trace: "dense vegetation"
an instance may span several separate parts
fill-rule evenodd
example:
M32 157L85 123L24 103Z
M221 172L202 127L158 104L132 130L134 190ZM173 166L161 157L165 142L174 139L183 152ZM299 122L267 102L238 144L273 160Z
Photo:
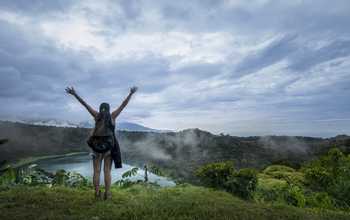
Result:
M197 219L203 220L242 219L266 220L277 219L325 219L334 220L349 219L350 215L342 212L326 211L320 211L309 209L301 209L296 207L281 205L267 205L248 202L239 199L227 193L206 188L192 186L182 185L170 188L160 188L160 187L139 184L126 188L112 187L112 199L108 201L94 201L92 189L82 188L72 188L59 186L51 188L40 186L33 187L25 186L17 186L0 192L0 219L4 220L17 219L122 219L151 219L155 220L174 219L190 220Z
M205 164L229 160L234 162L236 169L250 167L260 169L272 164L283 164L299 169L302 163L328 151L331 146L336 146L344 152L350 152L350 137L344 135L333 138L292 137L282 136L250 137L235 137L227 135L216 135L197 129L189 129L184 131L163 133L118 131L118 137L121 147L124 162L133 165L141 167L145 164L154 164L161 168L169 175L181 181L196 183L197 179L194 176L194 171L199 167ZM7 161L12 161L28 157L69 153L74 152L89 151L86 141L91 129L79 128L70 128L39 126L8 122L0 122L0 139L10 139L7 143L0 146L0 167Z
M14 168L3 162L0 172L0 219L150 219L319 219L350 219L350 162L348 136L341 136L331 139L319 139L299 137L299 141L305 139L311 142L303 141L303 151L293 152L288 149L275 149L276 145L290 143L291 139L284 137L270 137L267 143L274 144L274 150L265 146L266 140L262 141L256 137L241 138L222 135L217 136L195 129L180 132L163 134L135 132L119 132L119 138L123 145L129 147L122 151L130 163L141 164L146 162L160 165L161 169L154 165L149 167L150 172L161 174L164 169L166 174L186 178L194 183L202 185L206 188L187 184L180 184L171 188L162 188L147 181L132 182L128 178L136 173L137 167L123 174L123 179L116 182L112 188L113 198L109 201L97 201L93 199L92 184L80 174L60 170L55 173L50 173L38 168L34 165ZM11 140L1 141L1 148L5 155L9 152L16 152L16 159L33 152L37 155L72 152L73 145L70 138L69 130L81 138L88 135L88 129L49 128L44 130L39 126L6 123L16 129L7 129L7 135L0 138L7 138ZM57 131L61 131L64 138L60 143L50 135ZM9 135L20 127L25 130L19 131L22 138L14 139ZM340 148L330 148L322 144L330 143ZM24 139L28 145L34 148L24 148ZM52 149L41 145L46 141ZM37 137L33 143L30 135ZM162 154L156 156L157 150L161 150ZM183 168L182 172L175 171L178 168ZM144 153L144 146L150 154ZM60 144L65 147L59 149ZM78 146L79 151L84 150Z
M254 199L257 187L257 173L251 169L234 170L231 162L209 164L199 169L197 173L211 188L200 187L187 184L180 184L174 187L162 188L155 184L144 181L131 182L128 178L136 173L136 167L123 174L123 181L117 181L112 188L112 199L105 201L93 198L92 184L79 174L60 170L55 173L49 173L32 165L27 167L17 168L8 167L0 176L0 219L9 219L257 219L348 219L350 214L342 211L337 210L333 207L309 206L318 209L310 209L298 203L279 202L273 203L244 201ZM291 172L295 172L293 168L272 166L263 170L264 174L279 177L283 175L289 176ZM287 195L298 202L299 198L291 192ZM228 191L229 193L213 189L212 186ZM246 200L242 200L232 195L237 195ZM221 181L223 176L226 181ZM268 195L266 190L263 195ZM299 208L287 205L299 206ZM272 186L269 190L274 190Z
M7 219L257 219L346 219L350 217L349 213L337 210L332 206L314 206L318 205L331 204L318 199L318 195L314 197L312 208L305 208L304 203L299 203L301 194L296 194L282 187L280 192L288 202L276 201L267 203L259 200L255 202L245 201L269 196L269 191L274 193L275 187L261 181L262 186L257 187L257 174L250 169L242 169L236 172L232 166L232 162L209 164L199 169L198 174L207 179L211 187L225 186L221 189L227 190L231 194L209 188L198 187L187 184L181 184L174 187L162 188L154 184L142 181L131 182L126 179L134 174L135 168L123 174L123 181L116 182L112 188L113 199L106 201L101 201L93 198L92 184L79 174L67 172L60 170L53 174L32 166L24 168L7 168L0 177L0 219ZM296 170L282 166L272 166L264 169L263 174L277 179L284 175L289 177ZM244 201L230 194L237 195L245 199ZM225 177L226 181L221 181L218 177ZM265 187L265 191L261 191L260 187ZM214 175L214 171L218 171L218 175ZM299 208L287 205L299 206ZM266 176L261 178L267 180Z
M234 170L232 161L215 163L206 165L198 169L196 173L202 185L224 190L244 199L250 199L260 203L287 204L303 208L303 207L323 209L342 210L350 211L350 155L343 154L338 148L333 148L326 154L306 164L298 170L284 165L272 165L267 167L259 172L250 168L245 168L238 170Z

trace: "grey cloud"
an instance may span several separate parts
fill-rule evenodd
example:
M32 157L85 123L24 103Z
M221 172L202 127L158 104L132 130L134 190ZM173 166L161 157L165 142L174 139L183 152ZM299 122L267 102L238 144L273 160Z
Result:
M127 88L134 84L142 86L143 92L151 92L158 91L166 86L171 82L167 82L167 77L169 74L169 64L167 60L159 58L152 57L148 57L144 59L139 61L127 60L129 61L116 61L106 62L101 65L97 64L90 70L91 76L80 83L85 84L93 83L97 87L104 87L102 86L112 87Z
M266 1L265 3L256 3L254 7L254 1L237 1L234 7L229 7L228 1L199 1L153 2L152 7L158 8L163 16L162 23L165 23L164 27L175 29L183 29L202 32L224 30L248 35L255 34L259 34L271 32L297 32L301 31L305 34L319 34L333 31L346 33L349 37L349 29L346 23L350 16L347 12L350 8L350 6L347 1L338 1L335 4L325 0L315 2L310 0L309 1L287 2Z
M64 110L58 111L60 109L64 109L67 101L63 95L63 90L68 77L63 74L70 67L69 62L78 62L78 58L67 54L54 46L47 43L46 39L41 37L41 35L30 34L16 27L1 21L0 25L2 34L0 40L0 70L1 78L0 85L1 89L0 96L2 106L0 115L11 114L17 114L22 117L32 115L47 117L60 114Z
M171 72L173 74L180 78L181 77L186 77L186 81L191 79L195 82L194 83L198 82L198 79L204 79L212 77L212 76L220 74L222 71L222 69L225 64L223 63L202 63L198 62L200 63L196 63L179 68Z
M0 87L0 97L10 97L18 94L18 90L21 90L21 87L18 87L18 84L21 80L21 75L16 69L8 67L3 67L1 68L0 69L0 74L1 78Z
M0 21L0 100L3 106L0 111L0 116L52 117L76 119L84 119L90 115L70 112L69 106L76 102L64 94L63 89L68 85L74 85L88 101L97 106L103 98L112 103L123 99L132 83L140 86L140 93L155 97L157 105L142 103L142 109L131 108L128 117L137 119L157 117L157 113L171 112L186 115L185 119L194 125L201 124L201 120L208 119L225 132L233 133L248 127L244 124L235 124L231 121L236 117L258 118L249 128L258 133L267 133L269 124L266 120L261 126L258 119L274 117L288 118L288 125L275 124L271 125L271 131L292 133L312 131L323 135L330 132L326 125L313 127L307 118L324 119L337 117L348 118L350 113L348 98L350 91L346 73L348 66L345 65L350 56L349 29L348 25L350 5L347 1L317 1L286 2L266 1L263 5L243 2L233 7L228 6L226 1L118 1L107 1L107 15L83 5L83 2L65 0L52 2L44 1L18 1L1 1L0 9L33 18L25 27ZM129 31L141 34L147 32L165 33L169 31L182 31L190 33L206 33L225 32L238 39L247 39L244 43L252 46L269 36L282 36L265 47L247 55L237 64L227 60L215 63L200 62L187 64L174 70L170 68L174 58L150 54L140 59L97 61L90 50L76 51L61 47L38 31L38 23L41 19L62 18L72 6L93 25L103 25L97 34L111 44L115 35L123 35ZM317 81L315 86L312 80L315 76L310 73L318 66L329 61L335 61L327 67L340 76L329 84ZM260 74L260 70L273 66L283 60L288 62L286 69L278 69L282 76L291 77L286 82L274 79L275 72ZM227 122L217 125L215 118L227 117ZM349 131L349 127L339 122L340 128L335 131ZM247 83L241 79L249 74L255 76ZM158 18L157 22L148 23L147 17ZM264 79L269 79L270 85L262 85ZM326 73L324 69L320 69L320 78ZM325 46L319 47L313 45L328 42ZM305 122L293 123L293 119ZM235 45L226 45L234 50Z
M123 10L126 17L130 19L132 19L139 16L142 10L141 5L139 0L123 0L119 1L119 3L121 6Z
M44 13L45 14L55 11L63 11L70 7L73 4L74 0L57 0L53 1L39 0L15 0L17 1L9 0L3 0L2 2L1 0L0 8L3 9L18 12L16 13L31 14L37 16Z
M289 55L297 50L297 45L295 45L294 41L297 37L294 35L286 35L279 39L272 42L268 46L252 55L250 55L237 65L234 72L239 75L244 75L249 73L254 72L267 66L269 66L285 58Z
M67 104L74 101L66 96L64 92L64 88L69 85L76 86L77 90L96 107L104 98L109 101L113 101L110 95L116 95L120 101L126 96L129 87L133 85L137 85L141 87L139 92L146 93L150 93L160 91L172 82L168 80L169 70L168 61L162 58L151 56L139 61L130 60L126 61L115 61L101 62L94 59L91 54L60 48L55 44L43 36L39 34L28 33L16 26L3 21L0 24L2 34L0 40L0 68L1 80L0 85L1 89L0 96L2 103L7 103L7 107L1 109L0 115L12 114L27 115L32 114L38 117L67 117L72 118L66 110ZM146 117L151 114L148 112L136 111L133 117ZM63 109L59 112L54 109ZM113 105L119 105L118 102ZM22 106L26 106L24 110Z
M266 47L256 52L255 54L249 55L239 63L235 67L233 74L235 77L251 73L285 59L289 61L288 69L298 72L304 72L321 63L343 57L346 57L350 55L350 40L334 40L322 47L317 49L306 46L307 39L303 39L294 35L288 35L271 43Z
M320 63L338 58L343 57L349 56L350 54L350 40L334 40L329 44L318 49L313 49L313 50L308 48L304 50L302 50L297 54L293 55L291 58L292 64L288 67L296 71L304 71Z

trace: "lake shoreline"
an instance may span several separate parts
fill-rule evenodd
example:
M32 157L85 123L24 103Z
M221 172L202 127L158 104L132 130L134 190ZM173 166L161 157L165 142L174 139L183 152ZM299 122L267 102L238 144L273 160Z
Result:
M53 159L70 156L82 155L90 153L88 152L72 152L70 153L53 155L37 156L33 157L29 157L23 158L11 163L9 163L10 166L14 168L18 168L40 161L40 160Z
M30 163L27 160L24 166L23 162L21 165L25 168L31 164L35 164L37 168L44 170L50 173L55 173L59 170L64 170L67 172L78 173L83 176L89 180L92 180L93 176L93 163L91 157L88 153L84 152L69 153L71 154L46 156L45 157L35 158L36 160L31 159ZM114 169L111 173L112 182L116 182L121 180L126 181L144 181L145 177L145 170L139 167L134 166L129 164L123 163L123 167L119 169ZM175 182L167 177L158 175L149 171L148 172L148 178L149 182L153 182L158 184L161 186L174 186L177 184ZM128 175L124 177L125 172L131 172L131 170L134 170L132 175ZM103 179L103 175L100 175L100 179L102 186ZM103 167L104 165L100 166Z

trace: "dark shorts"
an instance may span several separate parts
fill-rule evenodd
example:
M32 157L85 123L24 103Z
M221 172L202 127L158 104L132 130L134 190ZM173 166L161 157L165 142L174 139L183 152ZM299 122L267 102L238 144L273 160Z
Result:
M90 137L87 143L89 143L88 144L94 152L101 153L107 152L108 151L112 149L115 143L114 144L114 140L113 136L94 136Z
M100 153L93 151L90 153L90 156L93 158L91 159L102 158L100 157L104 158L111 155L111 150L108 151L104 153Z

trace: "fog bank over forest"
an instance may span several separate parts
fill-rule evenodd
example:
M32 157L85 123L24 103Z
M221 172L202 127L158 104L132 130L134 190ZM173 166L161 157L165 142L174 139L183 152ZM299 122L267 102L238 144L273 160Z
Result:
M201 165L212 162L230 160L234 161L236 167L250 167L261 168L273 163L284 163L296 167L320 154L324 153L332 147L337 146L345 152L350 152L350 136L342 135L331 138L319 138L295 136L265 136L239 137L227 135L215 135L199 129L189 129L177 132L166 132L162 133L152 132L118 131L117 135L121 147L123 162L141 167L145 164L155 164L164 169L176 177L191 180L193 170ZM85 143L92 129L84 128L68 128L33 125L1 121L0 126L0 139L8 139L8 142L1 146L0 161L14 161L28 157L61 154L76 152L87 152L91 149Z

